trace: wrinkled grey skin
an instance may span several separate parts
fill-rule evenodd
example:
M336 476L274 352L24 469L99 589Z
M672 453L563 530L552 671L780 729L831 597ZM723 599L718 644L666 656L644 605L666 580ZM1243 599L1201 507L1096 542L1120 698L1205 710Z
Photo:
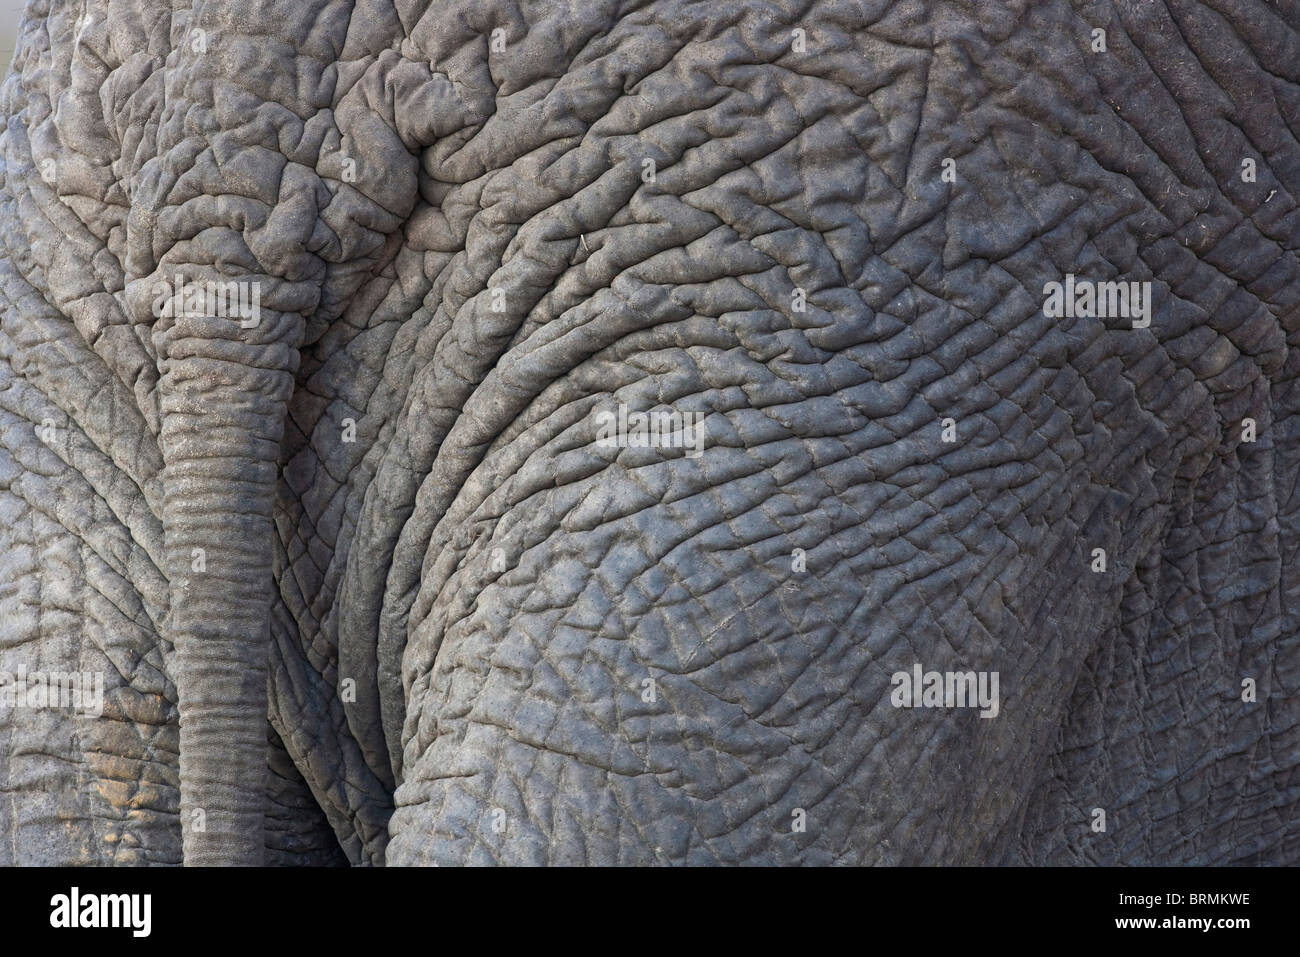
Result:
M0 669L103 671L103 715L17 708L0 713L0 863L1294 863L1300 860L1300 500L1300 211L1300 4L1281 2L657 2L204 2L31 3L3 95L0 300ZM614 404L707 412L705 452L598 446L596 415ZM1043 315L1043 286L1066 276L1152 282L1152 324ZM999 672L1000 714L891 705L891 675L913 668ZM259 282L261 321L250 330L223 316L156 317L151 288L173 276Z

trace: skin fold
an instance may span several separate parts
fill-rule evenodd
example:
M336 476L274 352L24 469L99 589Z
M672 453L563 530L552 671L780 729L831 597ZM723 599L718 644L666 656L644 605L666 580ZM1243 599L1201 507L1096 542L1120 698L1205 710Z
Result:
M1293 864L1300 861L1300 348L1300 4L1292 0L651 2L31 1L0 106L0 671L102 674L101 713L0 705L0 864ZM998 708L898 707L898 676L932 671L997 674ZM1047 287L1068 277L1149 289L1150 324L1045 308ZM699 449L602 444L600 415L619 409L699 415ZM205 306L159 315L159 283L255 286L256 322Z

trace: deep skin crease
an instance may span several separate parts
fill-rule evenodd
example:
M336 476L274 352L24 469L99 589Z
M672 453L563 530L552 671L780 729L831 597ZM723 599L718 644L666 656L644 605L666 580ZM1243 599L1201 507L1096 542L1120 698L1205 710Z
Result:
M1292 864L1300 860L1299 386L1300 7L1293 0L770 2L186 2L30 4L0 112L0 668L104 673L102 716L20 708L0 715L0 863L149 864ZM894 707L889 679L914 669L999 675L999 710ZM1044 310L1044 288L1067 279L1149 284L1149 324ZM700 450L601 444L599 412L620 407L702 416ZM256 325L217 315L156 315L156 285L176 278L258 284Z

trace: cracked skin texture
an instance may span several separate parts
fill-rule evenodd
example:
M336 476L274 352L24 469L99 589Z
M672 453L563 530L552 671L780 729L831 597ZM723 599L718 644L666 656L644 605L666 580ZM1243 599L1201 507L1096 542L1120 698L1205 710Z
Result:
M844 863L1283 864L1300 862L1300 484L1300 143L1300 2L972 2L584 3L94 2L78 8L34 0L0 99L0 669L104 671L104 715L16 709L0 715L0 863ZM251 332L219 319L154 319L149 288L174 274L260 281L263 322ZM704 412L703 455L596 446L595 413L616 403ZM1043 316L1042 286L1067 274L1152 283L1152 324ZM891 673L924 668L1000 672L1001 714L890 707ZM194 834L192 809L212 800L212 833ZM209 578L190 574L193 545L208 549ZM1241 419L1257 421L1258 442L1241 442ZM1106 549L1108 571L1090 572L1092 549Z

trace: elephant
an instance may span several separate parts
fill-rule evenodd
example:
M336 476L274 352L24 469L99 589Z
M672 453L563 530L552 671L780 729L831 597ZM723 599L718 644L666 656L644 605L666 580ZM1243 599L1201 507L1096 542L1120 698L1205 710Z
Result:
M1291 1L876 0L592 1L30 0L0 103L0 707L0 863L96 865L940 865L1293 864L1300 862L1300 262L1300 7Z

